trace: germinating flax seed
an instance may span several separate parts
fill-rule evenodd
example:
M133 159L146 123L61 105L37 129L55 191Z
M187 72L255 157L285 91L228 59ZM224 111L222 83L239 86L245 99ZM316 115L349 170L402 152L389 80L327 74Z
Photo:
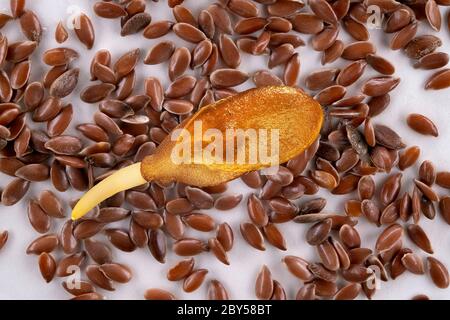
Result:
M91 10L76 17L79 27L72 32L62 20L52 30L52 36L60 45L73 38L80 42L80 51L64 46L42 48L42 38L47 37L38 15L28 8L25 0L10 1L11 13L0 14L0 27L14 23L23 37L12 43L5 31L0 37L0 171L10 177L1 188L1 205L11 206L23 199L27 204L28 220L36 237L25 251L37 256L37 266L46 283L71 275L70 266L78 266L87 274L79 289L71 289L64 280L61 286L77 300L96 300L106 298L95 291L96 287L111 291L133 279L133 265L116 261L114 251L132 252L142 248L159 263L168 265L166 277L188 293L205 286L207 299L229 299L228 285L216 279L208 265L199 265L192 256L212 255L225 265L233 264L231 250L247 241L247 250L265 250L269 245L286 252L290 245L288 236L280 225L292 221L308 224L304 244L314 246L318 255L312 261L286 254L282 260L289 272L302 281L294 297L264 264L255 276L255 298L278 300L290 299L311 300L320 297L339 300L354 299L362 295L372 299L377 290L369 286L370 266L377 266L382 281L392 281L406 271L420 275L427 273L438 288L448 288L449 278L446 266L435 257L422 255L421 250L430 255L434 253L429 236L420 225L422 218L435 219L437 209L446 222L450 224L450 198L437 190L436 185L450 190L450 173L420 158L420 146L407 146L394 128L383 125L375 117L390 107L390 94L400 83L394 63L380 55L368 32L368 5L377 4L386 14L383 29L391 50L401 50L417 70L433 70L424 83L424 89L442 90L450 88L449 58L447 53L438 51L444 40L432 33L442 27L446 1L427 1L426 5L418 6L411 1L266 1L234 0L211 3L196 11L191 10L188 3L178 0L154 4L161 10L171 12L173 19L154 21L144 0L96 1ZM326 110L327 118L319 140L304 152L280 167L278 174L269 177L259 172L248 173L240 178L253 192L247 197L227 190L227 184L202 189L177 183L164 184L153 182L112 196L79 222L67 219L68 205L55 191L86 190L117 170L151 155L166 136L183 121L204 106L238 93L237 87L250 79L257 88L274 84L304 87ZM132 35L157 41L143 53L139 48L130 48L120 56L103 49L93 52L90 71L75 68L74 62L98 45L103 35L98 30L98 19L119 25L122 38ZM405 117L407 125L418 134L439 137L439 131L432 119L420 114L410 114ZM206 209L239 210L245 205L248 218L237 225L222 223ZM73 93L97 110L90 122L76 123L77 106L69 103ZM302 50L319 51L323 67L302 77ZM374 248L361 247L367 236L358 230L358 219L366 219L379 229ZM144 64L166 67L170 83L148 75L140 87L138 75ZM330 190L329 198L347 194L341 213L327 210L327 198L314 196L320 188ZM265 57L267 64L251 74L243 70L243 59L246 54ZM162 288L150 288L141 294L146 300L175 299L175 295ZM51 180L54 190L41 190L35 195L27 194L30 186ZM402 245L405 233L417 248L409 249ZM0 249L5 246L9 232L0 231ZM172 252L187 259L176 262L167 261ZM187 237L189 229L201 232L205 236ZM406 179L406 172L417 169L416 179ZM341 69L332 64L341 58L347 61ZM345 43L340 39L344 31L353 38ZM41 51L39 67L30 62ZM420 23L431 27L427 34L422 34ZM379 74L370 78L365 74L370 68ZM173 33L179 39L175 42L164 37ZM350 85L360 86L350 95ZM121 228L109 224L125 221ZM29 80L41 70L35 83ZM235 238L238 227L242 237Z

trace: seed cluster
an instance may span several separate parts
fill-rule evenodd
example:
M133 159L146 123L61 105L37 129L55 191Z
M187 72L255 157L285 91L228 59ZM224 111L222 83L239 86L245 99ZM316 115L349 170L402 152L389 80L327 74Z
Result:
M0 171L14 178L1 191L1 205L10 207L24 198L31 184L50 179L56 191L86 190L115 171L151 155L168 134L181 122L202 107L237 93L233 88L251 79L255 86L286 85L307 88L324 108L326 119L320 138L304 152L280 167L277 175L265 176L259 172L250 172L240 179L256 192L244 200L242 195L226 193L227 184L202 189L177 183L164 184L153 182L113 196L78 222L67 219L67 207L52 190L44 190L35 198L27 199L29 223L40 234L25 251L38 256L38 265L45 282L72 275L74 265L82 269L87 279L74 288L63 282L62 287L77 300L105 298L94 287L113 291L116 285L126 283L132 278L131 267L114 261L110 245L127 253L146 246L156 261L164 264L168 250L187 258L168 268L167 280L182 282L184 292L196 291L208 277L208 269L197 265L193 256L210 253L227 266L231 262L227 254L234 247L234 230L226 223L219 224L201 209L231 210L243 201L247 202L248 221L241 222L239 230L248 245L260 251L270 245L283 251L287 249L285 237L276 225L291 221L311 225L306 234L306 243L316 248L318 259L312 262L290 254L282 258L287 270L305 283L296 293L295 299L354 299L362 292L369 300L377 291L373 284L376 267L381 281L395 279L406 271L421 275L427 273L438 288L449 287L449 275L445 266L433 256L433 246L419 223L421 218L434 219L437 209L450 225L450 197L438 195L433 186L450 189L450 172L438 172L431 161L422 161L416 179L405 181L402 172L418 163L420 152L419 146L406 146L394 130L372 120L390 105L390 92L400 84L393 63L378 55L366 25L369 19L368 7L376 4L387 18L382 29L389 37L391 50L402 50L418 69L440 69L426 81L424 88L436 90L450 87L449 55L437 50L443 43L436 35L416 35L421 24L428 24L437 32L442 26L441 12L450 2L446 0L363 0L309 0L307 4L293 0L229 0L213 2L195 15L182 0L158 3L161 10L172 10L174 20L152 21L144 0L96 1L92 11L75 17L73 33L60 21L54 32L55 40L62 45L69 37L75 37L89 50L96 44L93 16L120 21L122 37L141 32L146 39L159 39L172 32L187 45L179 46L169 40L162 39L142 57L141 49L133 49L117 58L105 49L96 52L90 67L91 84L77 83L82 70L71 66L81 53L67 47L50 48L43 53L42 60L48 67L41 80L29 83L31 59L44 34L38 16L26 7L26 0L10 0L11 15L0 13L0 29L7 24L18 22L25 40L10 44L6 35L0 35ZM77 86L82 86L81 101L99 106L90 123L76 124L77 135L66 135L76 109L66 100ZM267 266L263 266L255 278L255 296L260 299L289 299L281 283L275 280ZM342 58L349 62L344 68L325 67L308 74L304 83L299 83L301 64L299 48L304 46L321 53L324 66ZM158 78L148 76L144 81L144 93L135 94L136 70L142 62L149 65L165 64L171 84L165 89ZM316 194L320 188L327 189L331 197L351 194L352 198L345 202L345 215L325 213L327 199L317 197L299 201L303 196ZM359 219L364 218L382 229L373 249L361 247L361 237L356 228ZM431 120L420 114L409 114L406 120L409 127L420 134L438 137L438 130ZM243 55L267 55L267 67L250 75L238 69ZM207 299L232 299L219 280L209 278ZM380 75L365 80L357 95L347 95L347 88L362 78L369 66ZM150 288L142 295L147 299L175 299L175 295L160 288ZM187 227L209 234L207 240L184 237ZM107 224L125 220L130 221L127 229L112 228ZM355 40L346 44L338 38L343 30ZM63 221L59 234L49 233L55 221ZM0 231L0 249L7 243L8 231ZM404 247L402 241L405 235L415 244L414 250ZM373 176L388 174L382 185L377 186ZM100 232L106 236L110 244L95 238ZM299 34L311 35L311 41L307 44ZM413 191L400 193L406 184ZM284 69L280 77L271 69ZM65 255L56 261L56 251ZM428 254L425 263L420 250ZM428 299L423 294L413 299Z

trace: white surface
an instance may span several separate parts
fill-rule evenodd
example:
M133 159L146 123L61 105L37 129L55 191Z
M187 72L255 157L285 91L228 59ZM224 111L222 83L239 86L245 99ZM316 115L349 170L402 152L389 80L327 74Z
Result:
M377 44L379 54L394 62L402 82L392 95L391 105L383 114L375 118L374 122L390 125L402 136L408 145L420 145L422 152L420 160L431 159L440 170L450 170L449 155L450 90L433 92L423 90L424 83L432 72L412 69L410 60L400 52L392 52L387 48L388 36L374 29L371 33L371 40ZM239 231L239 223L248 219L244 200L239 207L229 212L208 211L219 222L228 221L235 232L235 246L229 254L231 266L224 266L211 255L205 254L195 257L196 266L210 269L206 280L218 278L225 286L233 299L253 299L255 278L262 264L267 264L276 280L281 282L289 298L294 298L297 291L301 286L301 282L290 274L280 261L287 254L297 255L311 260L318 259L314 251L304 240L306 226L290 223L278 225L287 239L288 251L282 252L268 245L265 252L257 251L244 242ZM138 47L145 52L159 40L147 40L140 34L121 39L119 21L96 18L91 8L94 1L54 0L28 0L28 7L36 11L46 30L41 44L33 56L32 80L39 80L47 67L38 59L43 51L58 45L54 39L54 31L58 21L68 19L67 8L72 5L78 6L92 18L96 32L95 47L89 51L82 46L71 31L68 42L62 45L77 49L82 57L72 64L81 68L80 84L76 90L66 101L71 101L75 109L75 115L72 126L89 121L92 113L97 109L97 105L87 105L79 100L79 92L89 82L89 64L95 52L103 48L108 48L116 59L125 52ZM38 235L29 224L26 211L26 200L12 207L0 207L0 230L7 229L10 233L9 241L0 253L0 299L66 299L70 297L61 287L62 279L55 278L50 284L46 284L39 273L36 256L26 256L25 250L29 243ZM181 284L165 280L166 270L181 258L169 253L166 265L157 264L147 249L139 249L132 253L124 253L114 248L114 261L125 263L131 266L134 273L132 281L125 285L118 285L114 293L99 290L111 299L141 299L146 288L157 287L166 289L185 299L200 299L206 296L206 284L192 294L183 293ZM420 292L434 299L450 299L450 289L443 290L435 288L428 275L420 276L405 273L399 279L385 283L375 297L379 299L409 299ZM450 267L450 228L438 214L433 222L422 218L421 224L430 237L435 250L435 256ZM424 137L412 132L405 123L405 116L411 112L423 113L434 120L440 131L439 138ZM138 67L138 81L135 92L142 92L144 76L158 76L166 87L169 83L166 74L166 64L155 66L144 66L141 62ZM298 49L302 59L301 86L306 75L320 66L320 54L302 47ZM147 1L147 10L155 21L165 18L173 19L165 0L158 3ZM251 73L266 68L267 57L254 57L244 54L241 69ZM366 223L362 217L357 228L364 235L363 246L372 247L380 229ZM329 197L326 192L321 192L328 200L327 211L343 212L343 204L346 197ZM2 31L11 42L23 40L24 36L16 30L18 22L8 24ZM247 195L252 191L237 181L230 184L229 192L242 192ZM25 198L36 196L40 190L51 187L43 183L34 183ZM440 34L445 44L440 50L450 52L450 34L444 27ZM184 1L196 15L200 8L211 1ZM427 256L405 237L404 245L412 248L423 257ZM165 37L176 41L180 45L192 48L192 44L179 40L172 34ZM8 1L3 0L0 4L0 12L9 12ZM327 67L344 67L348 62L341 59ZM4 187L11 178L0 174L0 185ZM78 197L79 193L70 192L60 195L68 199ZM188 232L205 240L213 235ZM58 232L61 224L55 220L51 232ZM423 23L418 34L431 32ZM364 79L375 73L368 66ZM411 182L405 178L404 189L410 188ZM349 92L355 92L360 86L360 80ZM273 70L281 77L283 69L277 68ZM341 38L348 42L348 36L342 32ZM445 190L438 190L442 196L449 193ZM250 80L242 89L251 86ZM307 41L308 36L300 35ZM62 258L59 252L57 258Z

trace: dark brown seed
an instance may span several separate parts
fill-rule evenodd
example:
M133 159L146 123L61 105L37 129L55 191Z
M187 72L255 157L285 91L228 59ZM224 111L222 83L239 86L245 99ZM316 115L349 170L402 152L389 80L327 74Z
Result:
M255 287L255 293L257 298L263 300L268 300L271 298L273 291L273 281L272 276L270 271L266 265L263 265L263 266L257 276Z
M203 241L196 239L189 238L185 238L177 241L173 244L173 249L176 254L180 256L192 256L197 255L207 250L207 245Z
M419 225L413 224L409 224L406 229L408 235L413 242L420 248L426 252L432 254L434 253L432 248L431 243L425 232Z
M28 254L36 254L38 255L44 252L50 253L51 252L58 246L58 237L54 234L48 234L37 238L30 243L26 250L27 255Z
M358 41L360 42L355 42L351 44L347 45L342 53L342 58L346 59L347 60L355 60L364 59L367 55L376 53L376 48L371 42L365 41Z
M69 182L67 178L66 173L64 169L64 166L59 163L59 162L55 160L52 164L50 170L50 176L52 183L56 190L63 192L67 190L69 186Z
M17 170L25 164L21 162L21 161L15 158L0 158L0 171L3 173L14 177Z
M55 97L49 97L34 111L33 116L33 121L38 122L43 122L51 120L56 117L61 110L62 108L62 103L60 99Z
M126 231L119 229L108 229L104 231L110 242L117 248L122 251L127 252L131 252L133 251L137 248L131 240L129 235Z
M176 21L178 22L182 22L190 24L195 27L197 27L197 22L193 15L191 11L185 7L181 5L178 5L173 8L172 12Z
M213 17L210 12L206 10L202 10L199 15L198 18L198 22L200 29L204 32L207 37L211 39L214 37L215 31L215 26Z
M429 272L430 276L434 283L438 288L444 289L448 287L449 285L449 274L447 269L444 264L435 258L431 257L427 257L428 267Z
M226 223L221 223L217 228L216 238L221 244L225 251L227 251L227 252L231 250L233 246L234 238L233 232L230 226Z
M265 70L261 70L254 73L252 79L253 77L253 82L255 83L256 87L262 87L274 85L282 85L283 81L275 75L269 71Z
M209 300L229 300L229 296L226 290L221 283L217 280L211 280L210 284L208 288L208 292L207 295Z
M370 176L364 176L359 180L358 187L358 194L361 201L365 200L366 199L372 199L373 196L375 192L375 183L372 177Z
M340 85L334 85L320 91L314 98L319 103L324 106L328 106L344 97L346 93L346 88Z
M10 6L13 18L20 18L25 12L26 1L24 0L11 0L10 2Z
M86 257L85 251L81 251L83 252L73 254L65 257L59 261L56 270L56 276L61 277L66 277L75 273L76 272L76 268L81 266L84 261Z
M126 21L121 30L121 36L123 37L134 34L138 33L140 31L150 24L151 20L151 15L145 12L141 12L134 15Z
M322 69L317 71L313 72L306 77L305 82L307 88L311 90L320 90L334 84L334 81L340 70L338 69Z
M33 199L29 201L28 206L28 216L30 223L36 231L40 233L44 233L48 232L51 226L51 222L50 218L42 209L39 205L37 201Z
M241 194L239 195L225 195L221 196L215 200L214 205L215 208L223 211L230 210L236 207L241 201L243 197Z
M50 87L50 93L53 97L62 98L67 96L72 93L78 83L79 71L81 71L77 68L71 69L67 71L60 76L54 81Z
M91 239L88 239L84 240L85 247L88 254L93 260L99 264L111 263L112 259L112 253L109 247L105 244L99 241Z
M111 93L115 90L116 86L114 84L106 83L103 83L99 84L91 85L87 87L81 92L80 97L84 102L89 103L95 103L105 99Z
M377 143L390 149L400 149L404 147L405 146L401 140L400 136L394 131L390 128L386 126L382 125L374 125L375 135Z
M49 139L45 144L45 148L55 153L65 155L75 155L82 150L82 142L78 138L71 136L59 136Z
M183 216L183 221L192 228L203 232L209 232L215 229L215 222L213 218L212 218L208 215L200 213L192 213L194 214L189 214L185 216Z
M443 67L447 65L450 59L448 54L444 52L434 52L426 55L419 59L419 61L414 64L414 67L417 68L426 69L424 70L437 69Z
M391 75L395 73L395 67L389 61L382 57L377 55L371 54L370 54L366 56L366 60L369 65L375 70L380 73L386 75Z
M213 86L220 88L233 87L241 84L248 80L249 76L245 73L241 71L232 69L218 69L213 72L210 76L210 80Z
M264 239L258 227L251 223L242 223L240 226L240 230L243 237L247 242L248 244L257 249L263 251L265 250L264 241Z
M331 6L327 1L323 0L311 0L309 3L311 9L317 17L323 20L332 24L336 24L338 20L336 15Z
M143 34L145 38L150 39L156 39L161 37L169 33L172 28L174 22L166 20L162 20L150 24L144 29L144 33Z
M6 58L7 61L11 61L15 63L25 60L33 53L37 46L37 42L33 41L24 41L20 42L17 42L9 45L7 49L7 53ZM3 41L3 45L7 45L7 41L6 43L4 39Z
M403 230L401 226L398 224L392 224L392 225L386 228L379 236L376 243L376 249L380 252L388 250L393 247L398 240L400 240L403 234Z
M73 235L73 221L71 220L67 220L62 227L59 234L59 241L63 250L65 254L71 254L75 252L78 246L78 242Z
M124 8L120 5L112 2L99 1L94 4L93 8L95 13L100 17L110 19L116 19L127 15L127 13Z
M76 225L74 229L74 234L75 238L80 239L85 239L90 237L96 234L102 230L104 226L104 224L93 220L85 220Z
M365 26L365 25L359 22L358 22L351 18L348 18L344 19L344 24L343 24L346 30L355 40L360 41L365 41L369 40L370 36L369 32Z
M54 277L56 270L56 262L52 255L49 254L45 252L44 252L39 255L39 259L38 262L40 271L42 276L47 283L51 282L51 281Z
M439 71L430 77L425 86L426 89L437 90L445 89L446 88L450 87L450 69L446 69Z
M140 51L139 49L135 49L126 53L119 58L114 65L113 68L116 74L118 79L120 79L132 72L137 64L140 57Z
M321 32L313 36L312 41L312 46L314 50L319 51L323 51L329 48L333 45L337 38L339 33L339 28L336 27L332 25L333 26L328 26L324 28Z
M363 93L369 96L381 96L386 94L393 90L397 87L400 82L400 78L398 78L387 76L378 77L372 78L365 82L362 89Z
M43 181L47 180L49 177L49 167L43 164L30 164L22 167L18 169L15 173L15 174L18 178L22 178L22 179L34 182Z
M401 261L403 265L406 269L412 273L421 275L425 273L423 262L421 258L417 255L413 253L406 253L401 259Z
M343 278L347 281L355 283L360 283L364 282L371 276L373 272L371 269L367 268L362 265L352 264L347 270L343 270L342 273Z
M11 206L15 204L21 200L24 197L27 192L29 187L30 187L30 182L26 180L18 178L13 180L5 186L1 195L2 203L5 206Z
M230 36L226 35L227 34L223 34L220 36L219 43L219 51L224 62L229 68L236 68L240 65L241 59L239 51L236 45Z
M422 35L424 36L419 36L413 39L407 44L405 48L405 52L407 56L413 59L419 59L430 53L434 52L436 48L442 45L442 41L438 37L431 35Z
M130 281L132 277L132 273L130 269L126 266L122 264L116 263L109 263L105 264L100 265L100 271L104 273L108 278L116 282L121 283L126 283Z
M306 238L307 242L311 245L318 245L325 241L327 239L330 232L331 231L332 221L331 219L325 219L325 220L318 222L309 228L306 234Z
M393 50L398 50L405 47L414 37L416 35L418 28L418 23L416 22L411 22L411 23L394 34L394 35L390 42L390 48Z

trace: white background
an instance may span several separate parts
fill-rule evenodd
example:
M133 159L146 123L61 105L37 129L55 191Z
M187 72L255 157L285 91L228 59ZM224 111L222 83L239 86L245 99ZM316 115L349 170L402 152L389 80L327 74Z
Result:
M422 151L420 160L431 159L440 170L450 170L449 153L450 90L433 92L423 90L424 84L432 72L413 69L411 61L400 52L391 52L387 46L390 37L377 30L372 30L371 38L378 48L378 53L393 62L402 81L392 96L391 106L382 114L374 119L374 123L382 123L394 127L408 145L419 145ZM313 249L304 242L306 227L293 223L278 225L287 239L288 252L282 252L267 244L267 250L263 253L252 248L244 242L239 231L239 224L248 219L244 200L240 206L229 212L208 211L219 222L228 221L235 232L235 246L229 254L231 266L226 266L217 261L211 254L203 254L195 258L197 267L210 269L206 280L217 278L224 284L233 299L254 299L255 276L263 264L268 265L275 279L283 285L289 298L294 298L297 291L301 286L301 282L290 274L280 261L287 254L297 255L310 260L318 259ZM96 18L91 8L95 1L47 0L28 1L28 8L35 10L45 29L43 41L33 56L32 81L39 80L47 68L39 59L43 51L58 45L54 39L54 31L58 21L68 19L68 8L73 4L92 17L96 32L95 47L89 52L77 41L72 31L65 45L79 50L81 58L72 64L81 68L80 84L74 93L66 99L74 105L75 113L72 126L88 121L98 105L87 105L79 100L80 89L88 83L90 61L97 50L107 48L113 53L113 59L132 49L139 47L143 53L159 40L147 40L140 34L121 39L119 21ZM0 299L66 299L71 297L61 287L62 279L57 278L47 285L39 273L36 256L26 256L25 250L29 243L38 236L29 224L26 211L26 200L12 207L0 207L0 230L8 229L10 233L9 241L0 253ZM125 285L118 285L114 293L100 291L110 299L141 299L146 288L156 287L166 289L174 293L178 298L191 299L201 299L206 297L206 284L190 295L181 290L182 283L169 282L165 278L167 269L181 258L169 253L166 265L157 264L147 249L139 249L132 253L124 253L114 248L114 261L125 263L131 266L134 274L131 282ZM420 276L405 273L399 279L382 284L382 289L375 295L375 299L409 299L417 294L426 294L435 299L450 299L450 289L443 290L435 288L428 275ZM431 239L436 257L450 267L450 227L438 215L433 222L421 218L421 224ZM408 128L405 122L406 115L412 112L422 113L434 120L440 131L438 138L420 136ZM142 93L142 79L147 76L155 76L161 79L165 86L169 85L165 64L157 66L144 66L141 62L138 68L138 80L135 92ZM299 50L302 59L301 86L306 75L320 66L320 54L301 46ZM174 19L164 0L157 3L147 0L147 10L156 22L161 19ZM362 245L373 248L374 242L381 229L366 223L362 218L357 228L364 236ZM243 54L243 61L240 68L250 73L266 68L267 57L255 57ZM18 22L11 22L1 31L7 35L10 43L25 39L18 29ZM343 213L344 197L331 197L325 192L321 192L328 200L327 211ZM244 193L248 195L251 191L239 181L231 183L228 192ZM202 7L211 1L187 1L186 5L197 15ZM26 197L36 197L40 190L51 186L41 183L32 185ZM449 32L444 27L440 34L445 45L439 50L450 52ZM418 252L423 258L427 256L405 237L404 244ZM173 34L165 37L174 41L191 49L193 45L179 40ZM60 195L67 200L79 197L80 193L68 192ZM9 12L9 1L1 0L0 12ZM0 174L0 186L6 185L12 178ZM206 240L213 234L187 233ZM344 67L348 62L340 59L330 66ZM431 32L430 28L422 23L419 34ZM60 224L55 222L50 232L59 232ZM412 187L410 179L404 179L404 189ZM350 93L358 91L361 81L351 88ZM349 37L343 31L340 37L348 43ZM365 78L375 73L368 66ZM283 70L278 68L273 70L281 77ZM250 81L238 89L251 87ZM440 195L446 195L449 191L440 189ZM410 178L417 170L417 166L409 174Z

